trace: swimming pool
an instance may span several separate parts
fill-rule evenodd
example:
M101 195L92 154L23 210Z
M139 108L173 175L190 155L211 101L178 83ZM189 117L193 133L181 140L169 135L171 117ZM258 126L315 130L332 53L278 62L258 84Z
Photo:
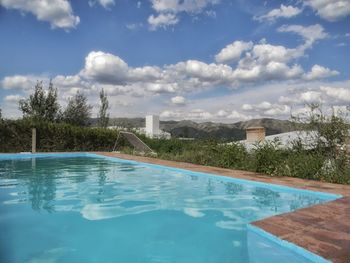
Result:
M0 155L0 262L180 262L202 263L227 262L328 262L321 258L289 243L285 243L249 224L256 220L310 206L335 199L339 196L213 175L89 154L71 154Z

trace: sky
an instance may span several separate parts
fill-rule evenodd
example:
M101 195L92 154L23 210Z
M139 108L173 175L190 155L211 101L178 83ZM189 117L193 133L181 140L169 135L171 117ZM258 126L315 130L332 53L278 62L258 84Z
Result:
M0 107L6 118L19 118L18 101L32 93L37 82L43 80L45 87L51 79L58 91L59 101L63 108L77 91L85 93L93 107L93 116L97 116L99 104L99 93L103 88L110 100L110 117L142 117L148 114L157 114L163 119L188 119L199 121L233 122L265 117L287 119L292 115L303 114L310 103L320 103L324 108L346 111L350 106L350 0L289 0L283 1L237 0L19 0L0 0Z

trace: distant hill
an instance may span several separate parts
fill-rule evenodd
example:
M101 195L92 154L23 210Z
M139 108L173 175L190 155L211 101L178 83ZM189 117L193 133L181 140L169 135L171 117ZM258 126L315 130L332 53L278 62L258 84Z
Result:
M188 120L176 121L160 121L160 128L165 131L170 133L174 137L181 137L203 139L212 138L226 140L240 140L245 139L245 129L249 127L258 126L266 127L266 135L271 135L290 131L294 130L293 125L290 121L267 118L260 119L255 119L247 121L243 121L230 124L223 123L207 122L200 123ZM119 126L129 128L137 128L145 126L145 118L110 118L110 126ZM90 119L93 126L97 124L97 119Z

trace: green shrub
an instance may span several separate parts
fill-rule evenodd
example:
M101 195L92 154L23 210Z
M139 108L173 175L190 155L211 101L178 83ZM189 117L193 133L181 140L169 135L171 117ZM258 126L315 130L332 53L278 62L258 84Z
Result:
M111 151L118 136L118 131L100 128L79 127L61 123L40 122L35 124L37 131L37 151L47 152L52 151ZM31 151L31 135L32 123L28 120L24 119L15 121L7 120L0 123L0 152L16 152ZM121 147L126 145L124 138L119 138L118 143Z
M265 173L271 175L278 175L278 169L286 155L284 150L280 149L279 144L281 143L278 141L271 142L267 142L256 144L252 151L254 166L256 172Z

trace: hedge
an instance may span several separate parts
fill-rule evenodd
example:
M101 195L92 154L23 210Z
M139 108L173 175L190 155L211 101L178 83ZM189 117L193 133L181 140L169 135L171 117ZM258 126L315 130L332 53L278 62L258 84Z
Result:
M44 152L71 151L111 151L118 136L118 131L114 130L100 128L78 127L63 123L54 123L42 122L35 125L37 132L37 151ZM10 120L0 121L0 152L27 152L31 150L32 123L28 120L22 119L24 120ZM118 146L125 146L125 142L122 137L118 141Z

